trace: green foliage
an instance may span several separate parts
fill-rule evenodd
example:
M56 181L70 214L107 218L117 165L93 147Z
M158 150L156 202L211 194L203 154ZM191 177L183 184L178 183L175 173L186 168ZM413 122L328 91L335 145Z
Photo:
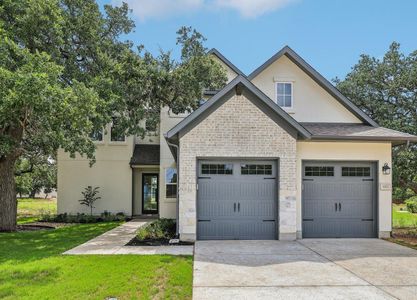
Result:
M417 228L417 214L415 214L411 213L406 210L406 206L404 204L400 205L395 205L394 203L393 208L393 228Z
M92 217L93 213L94 203L102 197L98 196L99 191L99 187L97 187L87 186L83 192L81 194L83 195L83 199L81 199L79 200L80 204L84 205L90 208L90 214Z
M56 215L46 214L42 215L39 221L43 222L66 223L93 223L106 222L123 221L127 221L129 218L122 213L112 214L108 212L104 212L98 216L88 215L81 213L74 215L65 213Z
M54 189L56 189L57 181L57 170L56 161L50 158L43 157L38 159L34 159L22 157L16 162L15 180L16 184L16 193L21 195L27 195L32 198L38 193L43 192L46 194L50 193Z
M417 102L417 50L406 56L400 52L400 45L394 41L382 59L375 58L368 55L361 55L359 62L354 66L344 80L335 79L335 81L339 90L348 97L380 125L389 128L417 135L417 116L416 112ZM393 177L395 186L412 190L417 194L417 146L413 144L398 146L393 149Z
M168 106L174 112L190 111L196 108L205 88L218 89L225 85L226 79L225 71L211 56L207 55L203 36L189 27L183 27L179 30L177 43L182 49L181 60L174 60L169 52L162 51L156 58L140 46L135 48L132 42L123 39L135 26L128 16L129 10L125 3L118 7L107 5L101 11L95 0L5 0L0 2L0 164L6 164L7 172L19 157L37 155L45 157L54 157L58 149L62 148L73 157L78 153L94 162L95 146L89 134L100 130L116 116L118 121L113 131L117 134L144 136L143 120L159 118L160 107ZM13 195L15 191L13 183L7 181L8 192L0 193L0 205L16 200L2 195ZM19 191L27 189L27 183L21 180ZM6 214L14 214L13 205L4 205L11 208ZM0 223L7 230L12 225Z
M417 213L417 196L415 196L405 201L406 206L408 211L412 213Z
M176 221L173 219L166 219L162 218L155 221L147 225L140 228L137 233L138 240L159 239L170 239L175 237L176 229Z

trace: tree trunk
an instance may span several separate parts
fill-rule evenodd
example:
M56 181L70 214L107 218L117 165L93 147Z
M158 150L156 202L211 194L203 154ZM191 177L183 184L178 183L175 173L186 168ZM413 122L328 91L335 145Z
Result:
M10 157L6 157L0 160L0 231L15 231L17 228L17 206L16 191L14 175L14 169L15 159Z

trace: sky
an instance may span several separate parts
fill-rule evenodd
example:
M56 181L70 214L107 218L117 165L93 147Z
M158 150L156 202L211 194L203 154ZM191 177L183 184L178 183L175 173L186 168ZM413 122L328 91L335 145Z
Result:
M240 0L124 0L133 11L131 15L136 24L135 31L126 37L136 44L143 44L147 50L154 54L158 53L159 49L172 50L174 56L178 56L179 48L175 45L177 29L183 26L191 26L201 33L207 38L206 47L217 49L247 75L278 51L285 45L289 46L325 77L330 80L336 77L344 78L362 54L368 54L381 59L391 43L395 41L400 42L402 51L407 54L417 49L417 0L411 0ZM97 0L100 5L107 4L120 5L121 0Z

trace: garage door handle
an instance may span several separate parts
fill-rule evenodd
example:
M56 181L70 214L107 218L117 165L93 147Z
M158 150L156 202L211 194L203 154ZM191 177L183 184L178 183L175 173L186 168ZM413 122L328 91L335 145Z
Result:
M337 203L335 203L335 211L337 211Z
M341 211L341 203L339 203L339 211Z
M234 203L234 212L236 212L236 203Z
M238 212L240 212L240 203L238 203Z

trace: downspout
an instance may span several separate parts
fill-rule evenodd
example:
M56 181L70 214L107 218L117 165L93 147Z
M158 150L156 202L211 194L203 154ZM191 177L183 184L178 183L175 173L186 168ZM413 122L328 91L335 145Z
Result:
M166 139L167 144L172 147L176 148L176 155L177 177L177 181L176 200L176 235L178 238L179 234L179 196L178 191L179 193L179 146L175 144L171 143Z

